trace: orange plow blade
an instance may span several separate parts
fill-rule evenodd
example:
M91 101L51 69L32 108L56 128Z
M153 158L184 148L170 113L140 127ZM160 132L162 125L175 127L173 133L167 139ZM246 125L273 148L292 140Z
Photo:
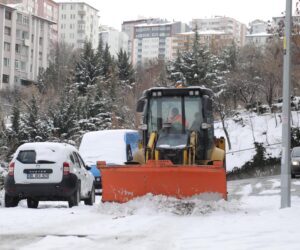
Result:
M218 193L222 198L227 199L226 173L222 162L214 162L214 165L197 166L183 165L174 165L169 161L148 161L147 164L142 165L122 166L101 166L102 184L102 201L116 202L123 203L128 201L136 197L142 196L151 193L154 195L162 195L183 198L205 193Z

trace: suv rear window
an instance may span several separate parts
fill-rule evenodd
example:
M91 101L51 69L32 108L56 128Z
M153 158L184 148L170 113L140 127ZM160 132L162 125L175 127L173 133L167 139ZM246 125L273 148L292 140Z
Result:
M33 150L23 150L25 151L20 151L17 157L17 160L21 162L22 163L27 164L25 163L29 164L33 164L36 163L36 152Z

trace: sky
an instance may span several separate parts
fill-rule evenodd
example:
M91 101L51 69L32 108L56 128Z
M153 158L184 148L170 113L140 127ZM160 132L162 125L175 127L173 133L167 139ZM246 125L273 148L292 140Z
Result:
M194 18L199 18L210 17L218 15L232 17L241 22L246 24L256 19L271 20L272 16L279 16L285 9L286 0L180 0L113 0L80 0L86 2L99 10L100 22L101 25L107 25L115 28L121 31L121 25L123 21L136 19L140 17L154 17L165 18L172 22L174 20L189 23Z

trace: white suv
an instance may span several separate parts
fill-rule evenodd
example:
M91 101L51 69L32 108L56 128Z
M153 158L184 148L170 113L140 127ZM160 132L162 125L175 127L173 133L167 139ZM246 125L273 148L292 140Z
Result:
M5 180L5 207L15 207L21 199L27 199L27 204L29 208L37 208L39 201L52 200L63 200L68 201L69 207L76 206L83 199L86 205L93 205L95 199L94 178L85 164L75 147L67 144L42 142L36 143L25 143L18 148L12 160L9 165L9 171Z

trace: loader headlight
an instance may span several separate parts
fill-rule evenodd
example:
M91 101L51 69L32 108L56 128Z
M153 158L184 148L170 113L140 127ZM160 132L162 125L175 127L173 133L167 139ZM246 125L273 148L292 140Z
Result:
M300 165L298 161L292 161L292 165L300 166L298 165Z

